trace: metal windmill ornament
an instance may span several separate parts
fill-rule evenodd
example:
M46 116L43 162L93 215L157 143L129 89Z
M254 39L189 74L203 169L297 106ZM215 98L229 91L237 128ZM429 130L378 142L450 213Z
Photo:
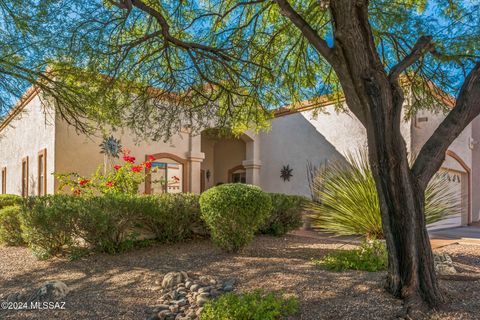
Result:
M118 158L122 148L120 140L115 138L112 135L109 137L104 138L101 144L100 143L101 153L102 153L106 155L108 157L114 158Z
M281 168L281 173L280 177L282 178L284 182L286 181L290 181L290 179L293 175L292 174L293 168L290 168L289 165L285 165L287 166L283 166L282 170Z

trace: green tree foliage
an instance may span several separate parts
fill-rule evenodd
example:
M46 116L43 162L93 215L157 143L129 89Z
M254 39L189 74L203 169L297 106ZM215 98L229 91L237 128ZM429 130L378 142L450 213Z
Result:
M206 127L231 128L237 133L249 127L260 129L265 127L272 108L309 99L325 94L340 103L342 89L329 62L319 55L310 42L282 11L276 1L191 0L172 3L158 0L83 1L61 0L47 1L36 11L38 16L47 15L48 19L38 19L35 41L39 39L48 44L49 79L56 79L48 87L57 89L56 106L68 121L86 131L97 128L97 124L114 126L127 125L139 134L158 139L167 137L185 126L199 130ZM443 90L432 89L432 82L451 94L458 89L463 73L479 55L479 17L474 15L479 5L466 1L454 2L445 0L397 1L370 0L370 19L379 53L387 70L406 56L419 35L434 34L435 50L411 66L405 74L410 80L412 93L422 100L414 99L408 105L407 116L419 108L438 108L446 95ZM332 37L332 22L327 1L295 0L290 3L312 28L331 45L336 41ZM96 119L96 124L93 128L88 119ZM345 107L338 103L339 110Z

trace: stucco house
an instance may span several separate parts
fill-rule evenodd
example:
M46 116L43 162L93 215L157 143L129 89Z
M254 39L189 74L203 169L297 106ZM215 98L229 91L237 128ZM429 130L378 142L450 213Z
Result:
M155 157L154 165L160 168L155 178L168 179L175 177L177 182L160 187L152 184L149 178L141 188L140 192L149 193L174 192L191 192L198 193L220 183L233 182L243 182L257 185L266 191L311 196L307 179L307 163L319 165L342 158L347 153L366 146L366 133L359 121L348 113L337 113L332 102L323 100L321 113L314 115L314 108L318 106L318 99L316 104L305 103L293 108L283 108L276 111L271 123L271 130L257 134L246 132L238 138L219 138L205 133L194 135L184 130L166 142L142 141L138 143L129 130L119 131L112 133L138 159L144 159L148 154ZM31 88L0 124L0 150L1 192L26 195L54 194L58 189L58 182L51 173L77 172L85 176L91 175L104 160L99 147L102 139L98 137L89 137L79 134L56 114L54 110L42 108L38 89ZM449 148L441 171L448 175L452 189L462 198L462 213L435 224L432 228L442 228L469 224L480 219L480 144L480 118L476 118L462 133ZM403 122L402 131L410 152L415 155L445 116L428 112L420 112L410 120ZM279 176L282 168L288 165L292 170L292 177L285 181Z

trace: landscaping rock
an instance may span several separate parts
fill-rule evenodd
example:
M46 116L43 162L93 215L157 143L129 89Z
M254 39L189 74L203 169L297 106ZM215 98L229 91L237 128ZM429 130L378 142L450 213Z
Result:
M160 304L146 311L150 315L146 320L195 320L199 318L204 304L211 299L215 299L223 293L234 289L235 279L230 278L222 282L215 278L207 275L195 276L182 271L170 272L165 275L162 282L161 296L159 300Z
M183 282L188 276L186 273L181 271L182 272L170 272L165 275L162 282L162 288L167 289L175 287L179 284Z
M32 301L58 301L64 298L68 294L69 290L65 283L61 281L53 281L45 283L41 288L39 288Z
M435 270L437 274L444 275L455 274L458 272L457 271L453 265L453 262L451 258L448 254L444 253L434 253L434 264Z

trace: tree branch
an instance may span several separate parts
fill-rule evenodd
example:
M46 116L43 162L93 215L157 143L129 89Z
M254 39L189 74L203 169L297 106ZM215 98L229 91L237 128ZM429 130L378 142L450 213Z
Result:
M429 51L433 48L433 44L431 43L432 37L430 36L421 36L418 40L414 46L409 54L401 61L392 68L389 74L389 78L391 82L396 81L401 73L420 59L425 53Z
M170 26L167 20L161 12L150 6L141 0L129 0L133 6L146 13L153 17L158 23L161 29L163 38L168 42L172 43L178 47L188 50L189 49L200 50L213 53L214 54L225 60L229 61L233 58L222 52L222 49L209 46L198 43L192 42L187 42L177 38L173 36L170 32Z
M328 45L326 41L318 35L318 34L299 13L297 13L287 0L273 0L277 3L281 10L282 14L288 18L302 33L305 37L327 61L332 62L333 55L332 50Z
M480 114L480 62L477 63L466 78L457 98L455 106L423 146L412 168L412 173L417 179L420 187L424 189L432 177L440 168L445 158L445 153L450 145L460 134L471 121Z

